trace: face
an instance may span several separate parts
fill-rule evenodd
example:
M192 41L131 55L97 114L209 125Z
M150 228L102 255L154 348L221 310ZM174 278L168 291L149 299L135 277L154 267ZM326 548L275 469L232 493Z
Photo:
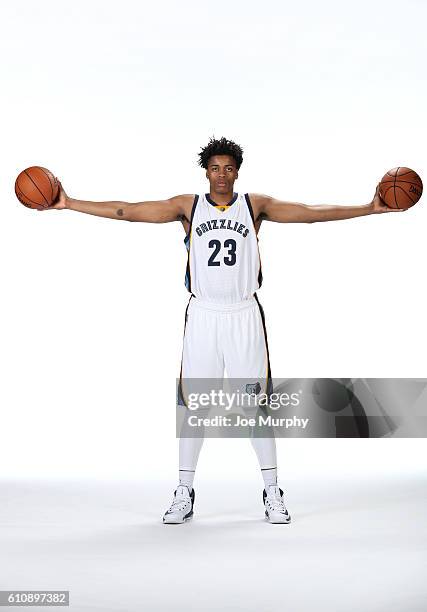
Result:
M233 157L226 155L219 155L213 156L209 159L206 175L210 183L211 193L224 194L228 194L233 192L234 183L238 177L238 172L236 167L236 163Z

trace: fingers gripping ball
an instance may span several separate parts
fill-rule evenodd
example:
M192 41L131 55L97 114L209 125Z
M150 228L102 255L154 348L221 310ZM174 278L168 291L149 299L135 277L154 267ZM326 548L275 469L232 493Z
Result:
M397 167L387 172L383 177L380 183L379 194L380 198L389 208L406 209L411 207L418 202L421 197L423 189L422 181L419 175L413 170L406 167Z
M38 166L33 166L22 171L18 176L15 182L15 193L19 201L25 206L29 208L36 209L46 208L54 202L58 195L59 188L57 179L48 169Z

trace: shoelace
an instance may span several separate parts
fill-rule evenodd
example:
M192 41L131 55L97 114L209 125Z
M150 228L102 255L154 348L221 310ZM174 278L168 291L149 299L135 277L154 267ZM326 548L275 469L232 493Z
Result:
M285 506L283 498L280 496L280 492L272 492L272 494L267 495L266 499L269 503L271 507L275 510L286 513L287 511L286 507Z
M185 508L179 506L186 504L189 500L191 503L191 498L189 497L184 498L180 497L175 497L168 511L168 512L172 512L175 510L181 510Z

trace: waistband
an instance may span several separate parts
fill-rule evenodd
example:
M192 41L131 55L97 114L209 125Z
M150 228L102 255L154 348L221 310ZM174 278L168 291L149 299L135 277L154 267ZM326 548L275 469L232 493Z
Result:
M255 304L258 304L256 299L253 295L249 298L242 301L231 303L221 303L200 299L193 295L190 299L190 306L192 307L215 311L228 313L229 312L234 312L243 310L251 307Z

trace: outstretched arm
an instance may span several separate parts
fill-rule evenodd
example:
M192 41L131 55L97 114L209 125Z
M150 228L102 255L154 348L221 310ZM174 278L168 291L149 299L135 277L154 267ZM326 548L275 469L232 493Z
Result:
M282 201L268 196L255 194L251 195L253 199L261 219L278 222L297 223L310 223L322 221L327 221L347 219L372 214L387 212L400 212L404 209L392 209L386 206L379 197L379 185L377 185L376 191L372 201L366 204L355 206L315 205L308 205L300 203Z
M193 199L194 195L186 195L176 196L165 200L151 201L133 203L118 201L110 201L100 202L86 201L70 198L65 192L60 182L59 184L60 192L57 200L53 205L47 208L76 210L76 211L98 216L121 220L157 223L163 223L180 220L184 217L189 204Z

